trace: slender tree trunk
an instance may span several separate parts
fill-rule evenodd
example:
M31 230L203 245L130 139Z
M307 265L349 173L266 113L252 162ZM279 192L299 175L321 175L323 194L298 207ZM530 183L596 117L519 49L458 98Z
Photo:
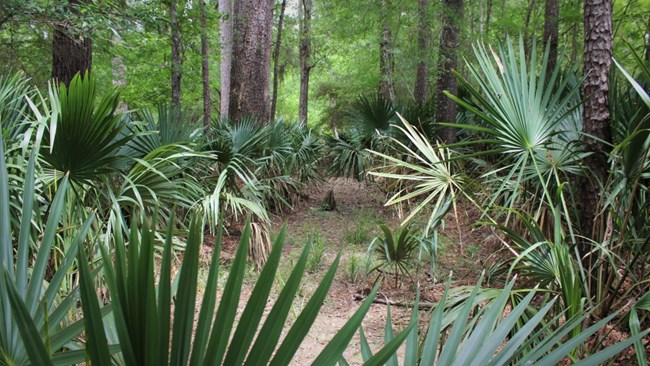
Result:
M479 36L483 36L484 32L484 5L483 0L478 0L478 18L479 32Z
M534 11L536 4L536 0L530 0L529 3L526 14L524 29L524 48L527 56L529 55L531 46L531 40L534 36L534 29L531 31L530 26L533 11Z
M207 35L207 17L205 4L205 0L199 0L200 23L201 27L201 43L202 65L203 104L204 114L204 124L206 132L209 132L211 123L211 94L210 87L209 64L209 51Z
M219 0L218 5L218 10L220 14L220 35L221 49L220 72L220 118L223 120L229 118L230 95L231 81L232 56L233 48L233 9L232 0Z
M443 0L443 26L439 54L438 70L436 90L436 112L435 116L437 121L454 122L457 114L456 104L443 93L445 91L455 95L457 94L457 85L456 78L451 71L456 68L457 62L457 51L460 45L459 39L460 25L463 15L463 0ZM450 127L441 128L439 136L444 143L451 143L455 142L456 136L456 132L454 128Z
M593 175L581 184L582 194L581 200L582 226L583 234L588 238L599 240L603 227L599 223L598 217L599 207L602 202L602 187L608 176L608 160L609 147L607 143L611 141L611 133L610 114L608 106L608 92L609 86L608 77L612 59L612 7L611 0L584 0L584 21L585 37L584 68L585 78L583 82L583 128L585 149L592 154L585 158L584 163ZM583 247L583 255L588 248Z
M394 83L392 73L392 52L390 49L391 39L390 30L388 22L388 14L389 0L380 0L381 12L381 20L382 28L380 44L380 79L379 92L385 99L391 102L395 101Z
M126 85L126 66L122 57L116 54L111 57L112 75L112 85L117 88L124 88ZM113 36L112 35L113 44L118 45L122 43L122 39L119 34L121 30L117 29ZM128 111L128 105L126 101L122 100L119 105L117 111L123 113Z
M82 34L80 30L73 25L56 24L54 30L52 52L52 78L67 86L76 73L90 73L92 64L92 40L89 34ZM79 12L78 6L87 2L86 0L69 0L66 6L68 10L76 14L80 13Z
M172 60L171 75L171 86L172 90L171 103L173 107L180 109L181 91L182 68L181 53L181 33L177 5L177 0L170 0L169 3L170 21L171 29L171 56Z
M237 120L245 116L256 118L259 122L267 122L270 118L270 94L269 87L272 31L273 17L272 13L274 0L237 0L235 4L233 56L231 76L230 106L229 111L233 119Z
M571 33L571 50L569 58L569 63L574 64L577 62L579 46L579 25L575 24L572 28ZM580 10L579 9L582 5L582 0L574 0L571 4L575 12Z
M485 35L488 35L489 33L489 28L491 19L492 11L493 0L488 0L487 3L486 17L485 24Z
M279 59L281 47L283 25L284 17L286 6L286 0L282 0L281 7L278 22L276 39L275 46L273 52L273 62L274 66L273 73L273 88L272 92L271 113L271 120L275 120L277 100L278 90L278 84L280 68Z
M650 32L649 32L644 35L645 49L645 60L650 63ZM650 24L649 24L648 28L650 28ZM650 23L650 19L649 22Z
M559 0L546 0L545 5L544 35L544 42L549 44L549 49L548 70L554 70L557 61L559 30Z
M427 12L428 4L428 0L419 0L418 15L418 37L419 59L417 66L414 93L414 97L416 104L421 106L426 104L428 97L428 66L427 61L429 57L429 37L428 16Z
M300 63L300 86L299 109L299 120L304 123L307 123L308 119L308 95L310 71L313 65L311 63L311 30L310 26L312 6L312 0L301 0L302 14L301 24Z

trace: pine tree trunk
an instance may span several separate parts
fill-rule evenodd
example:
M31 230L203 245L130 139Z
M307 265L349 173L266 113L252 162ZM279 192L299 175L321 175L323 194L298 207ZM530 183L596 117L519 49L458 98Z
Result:
M381 0L381 19L382 29L380 41L380 79L379 92L387 101L394 102L395 98L394 85L392 73L392 55L390 50L391 36L388 21L388 14L389 0Z
M283 25L286 6L286 0L282 0L278 23L276 40L273 53L273 62L274 66L273 73L273 88L272 92L271 113L271 120L275 120L277 102L278 88L278 83L280 70L279 59L281 47Z
M584 21L585 37L584 68L585 78L583 84L583 131L586 135L584 139L586 151L593 153L584 159L584 163L593 175L588 178L580 185L582 189L581 206L582 220L581 218L582 232L587 238L598 240L603 227L599 223L598 217L599 207L602 202L602 187L608 176L608 158L609 148L607 143L611 141L611 133L610 114L608 104L608 92L609 86L608 77L612 59L612 7L611 0L584 0ZM588 249L583 247L583 253Z
M546 0L545 5L545 11L544 32L543 39L546 44L547 42L549 47L548 68L549 71L554 69L557 61L559 30L559 0Z
M455 75L451 72L456 68L457 62L457 50L460 45L459 38L459 27L463 14L463 0L443 0L444 5L443 14L443 26L439 54L438 70L436 90L436 120L443 122L455 122L457 111L456 104L443 93L445 91L455 95L457 94L457 83ZM439 136L442 141L446 143L451 143L455 142L456 136L456 132L454 128L450 127L444 127L440 129Z
M220 72L220 118L223 120L229 118L230 95L231 81L232 56L233 48L233 11L232 0L219 0L218 5L218 10L220 14L220 35L221 49Z
M204 0L199 0L200 23L201 27L201 44L202 66L203 103L204 115L204 124L206 132L209 132L211 121L211 100L209 68L209 52L207 34L207 20L206 9Z
M71 25L57 24L54 28L52 51L52 78L67 86L76 73L90 73L92 64L92 40L89 35L82 34L80 30ZM78 5L88 1L86 0L69 0L66 8L71 12L78 14L79 10Z
M231 75L230 108L231 119L237 120L245 116L254 118L264 123L270 119L270 94L269 90L271 47L273 16L272 12L274 0L237 0L235 4L233 56Z
M181 91L182 68L181 55L181 34L179 21L178 17L177 0L170 0L169 3L170 21L171 29L171 55L172 59L171 76L171 87L172 91L171 102L172 106L180 109Z
M419 0L418 15L418 36L419 60L417 65L415 85L414 88L414 97L416 104L421 106L426 104L428 96L428 66L427 61L429 57L429 35L427 8L428 8L428 0Z
M308 96L310 72L313 65L311 63L311 30L310 26L312 6L312 0L301 0L302 13L301 26L300 61L300 86L299 109L299 121L306 124L308 121Z

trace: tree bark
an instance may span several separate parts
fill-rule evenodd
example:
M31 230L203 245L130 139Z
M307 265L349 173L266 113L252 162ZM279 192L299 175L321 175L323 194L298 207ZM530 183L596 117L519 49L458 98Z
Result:
M559 30L559 0L546 0L545 6L544 35L543 36L544 42L548 44L549 49L548 64L548 69L549 71L554 69L557 61Z
M67 86L76 73L90 73L92 64L92 39L87 35L82 34L81 30L77 28L75 24L67 24L58 23L54 28L52 54L52 78ZM87 0L69 0L66 6L67 10L77 15L79 14L79 10L78 6L87 2Z
M392 59L393 61L392 51L390 50L391 38L390 30L388 22L388 14L389 0L380 0L382 32L381 31L380 46L380 79L379 92L388 102L389 100L392 104L395 100L394 83L392 73Z
M586 151L592 153L583 161L592 174L580 186L582 190L581 205L580 209L582 214L581 223L583 235L598 241L603 227L597 223L598 214L602 191L601 185L606 181L608 174L608 166L609 142L611 142L611 133L610 114L608 106L608 92L609 86L608 77L612 59L612 7L611 0L584 0L584 21L585 37L583 97L583 120L584 144ZM583 253L588 249L583 247Z
M201 29L201 43L202 65L203 104L204 114L204 124L206 132L209 132L211 123L211 94L210 87L209 64L209 51L207 35L207 17L205 4L204 0L199 0L200 23Z
M126 85L126 73L127 69L123 59L120 55L115 54L111 57L112 75L112 85L117 88L124 88ZM122 43L122 39L120 35L119 36L120 29L117 29L112 38L113 43L118 45ZM119 105L117 111L121 113L125 113L128 109L128 105L126 101L122 100Z
M231 83L232 54L233 50L233 11L232 0L219 0L218 5L218 10L220 14L220 35L221 49L220 72L220 94L221 98L220 107L220 118L223 120L229 118L230 93Z
M231 117L236 120L245 116L252 117L261 122L267 122L270 118L270 95L269 90L271 47L273 17L272 13L274 0L237 0L235 4L233 55L231 76L230 109Z
M451 71L456 68L457 62L457 50L460 45L459 38L459 34L460 30L459 26L463 16L463 0L443 0L443 26L439 54L438 70L436 90L436 112L435 116L437 121L454 122L457 114L456 104L443 93L445 91L455 95L457 94L457 83L455 75ZM451 143L455 142L456 136L456 130L452 127L444 127L440 129L439 137L445 143Z
M427 7L428 9L428 0L419 0L418 13L418 37L419 59L417 66L414 90L414 98L417 105L421 106L426 104L428 96L428 65L427 61L429 57L429 41L430 35L429 33Z
M569 57L569 63L574 64L577 62L579 46L579 27L577 23L572 27L571 34L571 51ZM582 0L573 0L571 4L573 11L578 11L582 4Z
M172 106L180 109L181 93L182 66L181 55L181 31L178 17L177 0L170 0L169 3L170 21L171 31L171 56L172 60L171 71L171 90L172 88L171 102Z
M527 10L525 19L524 32L524 47L527 57L530 53L531 43L531 38L533 38L535 33L534 28L531 32L530 26L532 14L536 6L536 0L530 0Z
M492 11L493 0L488 0L487 3L486 17L485 24L485 35L488 35L489 37L489 28L491 19Z
M312 0L301 0L302 16L300 27L301 38L300 49L300 86L299 109L299 121L306 124L308 120L308 97L310 72L313 65L311 63L311 30L310 26L312 6Z
M283 25L284 17L286 6L286 0L282 0L281 7L278 22L276 40L273 53L273 62L274 66L273 73L273 88L272 92L271 113L271 119L275 120L277 102L279 73L280 71L279 59L281 47Z

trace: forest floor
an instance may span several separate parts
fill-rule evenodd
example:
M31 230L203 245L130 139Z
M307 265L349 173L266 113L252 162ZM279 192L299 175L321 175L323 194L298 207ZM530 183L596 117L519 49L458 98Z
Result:
M293 206L294 210L274 219L271 236L275 237L283 225L287 224L285 253L278 275L278 294L282 280L287 278L309 237L313 240L314 246L300 293L294 304L289 321L295 320L338 253L342 255L336 277L318 317L293 360L293 365L308 365L314 360L329 341L359 307L364 294L368 293L377 279L377 273L366 274L367 252L369 244L375 236L381 234L376 222L381 221L393 229L398 228L400 220L394 208L384 206L386 196L374 185L340 178L330 180L320 185L308 188L304 197ZM439 299L450 275L454 286L475 283L486 262L491 260L500 245L490 238L497 238L485 227L473 227L478 217L478 212L470 207L461 207L458 211L459 221L451 212L446 221L446 227L441 232L435 268L432 272L428 260L418 274L413 273L413 278L407 277L396 286L392 276L386 278L377 297L396 305L391 306L392 323L396 333L407 324L411 315L417 284L420 288L421 303L433 303ZM374 303L363 322L363 330L374 353L382 347L386 325L387 305ZM352 340L344 354L345 359L352 365L362 365L358 333ZM238 238L234 236L224 240L222 262L234 256ZM257 278L255 272L251 271L242 294L240 306L241 311ZM321 204L328 190L332 190L337 204L337 210L327 211L321 209ZM421 313L421 326L425 325L427 310ZM203 257L209 261L209 248Z

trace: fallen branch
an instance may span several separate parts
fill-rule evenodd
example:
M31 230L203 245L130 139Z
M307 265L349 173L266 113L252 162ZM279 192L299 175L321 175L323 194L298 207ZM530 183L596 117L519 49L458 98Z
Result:
M414 308L414 303L410 302L406 302L391 300L386 296L380 293L381 297L376 297L373 301L373 303L378 304L387 305L406 308ZM417 305L419 310L430 310L437 304L432 302L421 302ZM355 293L353 297L356 301L362 301L367 298L367 294Z

